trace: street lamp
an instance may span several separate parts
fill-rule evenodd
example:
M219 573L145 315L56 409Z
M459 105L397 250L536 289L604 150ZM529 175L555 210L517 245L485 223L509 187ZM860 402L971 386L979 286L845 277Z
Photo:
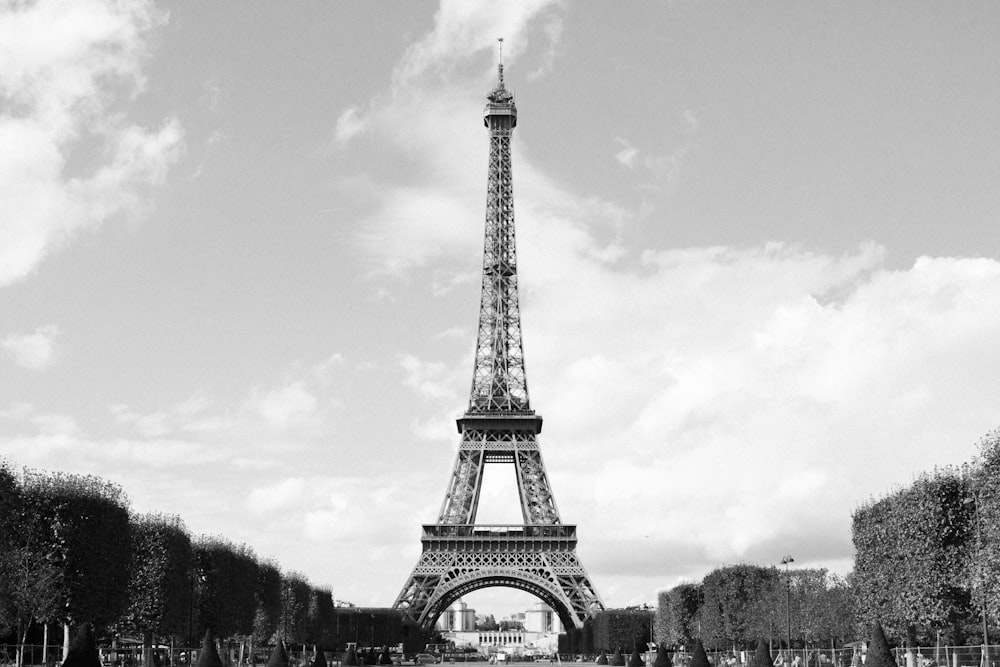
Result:
M791 555L785 555L780 562L780 563L785 566L786 576L786 629L787 645L790 652L792 648L791 643L790 616L790 585L789 564L795 561Z

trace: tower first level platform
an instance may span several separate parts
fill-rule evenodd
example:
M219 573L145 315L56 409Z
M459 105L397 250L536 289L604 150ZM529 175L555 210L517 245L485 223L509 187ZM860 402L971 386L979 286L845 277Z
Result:
M438 614L464 595L481 588L503 586L523 590L536 596L558 613L564 627L581 627L587 618L604 607L576 554L576 526L564 524L547 525L432 524L423 526L421 557L397 603L397 607L406 609L409 616L426 628L432 627Z

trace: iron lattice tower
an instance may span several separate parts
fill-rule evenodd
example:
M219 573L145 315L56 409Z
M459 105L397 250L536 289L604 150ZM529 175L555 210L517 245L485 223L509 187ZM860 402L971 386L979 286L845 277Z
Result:
M525 590L539 597L558 613L565 627L582 627L586 619L605 607L576 553L576 526L562 524L536 439L542 428L542 418L530 408L525 372L518 296L510 137L518 119L513 96L505 87L501 62L496 86L489 95L483 119L490 136L490 145L482 286L475 362L469 407L457 421L461 442L437 523L423 526L422 555L394 604L427 629L433 626L439 614L461 596L482 587L505 586ZM484 468L487 463L514 464L524 525L508 526L475 523Z

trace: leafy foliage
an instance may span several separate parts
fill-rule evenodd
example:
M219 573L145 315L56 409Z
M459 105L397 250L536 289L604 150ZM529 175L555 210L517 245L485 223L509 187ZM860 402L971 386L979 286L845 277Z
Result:
M179 517L149 514L137 517L133 520L131 532L131 563L128 582L128 605L121 623L126 629L142 632L147 631L162 635L181 635L186 631L191 597L193 569L193 553L191 539Z
M743 564L719 568L706 575L702 582L701 589L703 602L700 610L701 638L712 646L719 648L736 643L746 647L758 637L766 635L774 618L775 609L779 609L777 591L783 591L776 568Z
M854 514L852 534L856 552L855 571L857 601L862 622L872 624L879 620L898 634L912 628L927 638L934 636L937 629L947 629L969 613L970 595L967 581L969 550L974 543L975 504L968 501L971 496L967 478L950 468L921 477L908 486L880 500L859 508Z
M970 490L975 522L970 550L968 573L969 588L974 597L976 607L985 598L989 621L995 627L1000 616L1000 595L995 594L1000 590L1000 549L995 548L1000 542L1000 428L987 434L979 443L980 452L976 468L972 475L972 486ZM979 531L978 540L975 531L976 527Z
M604 650L625 646L630 646L637 640L642 640L649 637L653 614L648 610L637 608L627 608L625 609L611 609L599 612L593 617L593 641L597 648Z
M309 630L309 620L308 615L311 592L311 588L303 575L296 573L291 573L283 576L281 582L281 611L278 630L285 640L297 643L307 642L307 634Z
M334 605L331 589L313 589L310 594L310 599L307 616L307 622L308 628L306 641L322 647L332 647L334 642L333 632L334 624Z
M15 537L19 531L17 521L20 515L20 491L14 475L4 461L0 460L0 632L16 623L18 613L13 600L13 592L17 584L16 551L17 545Z
M127 590L126 581L120 574L128 571L130 555L130 524L126 498L120 487L93 476L81 476L58 473L46 474L33 473L26 476L23 490L25 522L34 534L26 537L32 544L33 557L47 561L54 569L60 600L59 616L65 621L90 622L104 627L116 621L125 605Z
M245 545L235 545L220 537L198 539L194 545L194 556L197 585L197 602L200 629L211 629L220 636L227 637L238 634L249 635L253 629L256 607L257 560L251 549Z
M282 606L282 578L280 568L272 561L262 561L258 566L256 585L254 593L256 606L253 628L253 638L259 644L267 644L276 633L281 616Z
M696 638L703 598L701 584L682 584L658 594L658 606L656 614L655 635L658 641L672 646L693 647Z

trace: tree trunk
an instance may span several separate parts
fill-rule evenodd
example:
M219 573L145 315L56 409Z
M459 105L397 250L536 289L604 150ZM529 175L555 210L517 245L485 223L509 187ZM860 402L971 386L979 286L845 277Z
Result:
M16 667L23 667L24 661L24 649L27 633L27 625L23 625L19 619L18 624L18 634L17 632L18 645L16 651L16 657L15 659Z
M48 653L49 631L49 625L47 621L43 625L43 636L42 659L43 664L47 667L48 663Z
M63 622L63 645L62 649L63 651L62 661L64 662L68 655L70 643L70 626L69 622Z
M143 641L142 656L142 660L144 667L153 667L152 650L153 633L149 630L145 630L142 635Z

